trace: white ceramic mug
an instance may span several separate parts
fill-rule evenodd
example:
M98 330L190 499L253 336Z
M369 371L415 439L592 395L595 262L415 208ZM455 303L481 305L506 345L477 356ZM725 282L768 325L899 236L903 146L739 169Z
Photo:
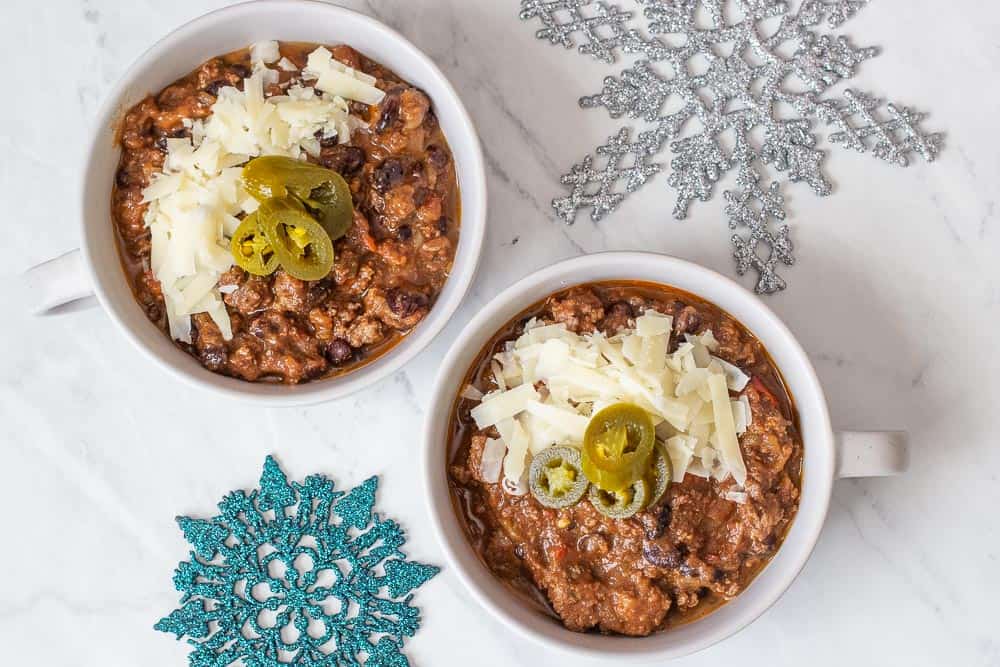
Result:
M163 38L136 61L110 92L96 120L84 164L81 207L79 212L81 248L29 270L24 281L39 312L44 312L93 293L120 330L157 365L185 381L218 394L273 405L291 405L313 403L341 397L381 379L402 367L437 335L458 307L475 275L485 230L486 186L482 153L477 133L456 91L434 63L401 35L374 19L338 6L307 0L262 0L222 8L191 21ZM147 317L134 300L120 263L110 209L112 186L120 155L114 132L125 112L134 104L197 68L204 60L271 39L328 44L348 44L427 92L452 151L461 193L462 214L459 241L450 276L429 315L393 349L370 364L339 377L293 386L246 382L210 372L172 343Z
M827 514L834 480L839 477L880 476L903 472L907 464L905 434L897 432L833 432L824 395L809 358L787 328L761 300L730 279L686 261L652 253L610 252L579 257L539 270L511 286L481 309L459 336L442 364L426 415L423 472L425 491L433 524L450 565L475 599L510 628L547 646L590 657L632 661L675 658L698 651L724 639L755 620L779 598L797 576L813 550ZM449 426L454 402L467 371L484 346L501 327L525 308L568 286L604 280L644 280L678 287L718 305L747 327L763 343L783 375L798 410L804 446L802 492L797 515L779 551L744 592L703 619L643 638L573 633L520 600L485 568L468 542L453 508L447 483L446 462L452 453L448 448Z

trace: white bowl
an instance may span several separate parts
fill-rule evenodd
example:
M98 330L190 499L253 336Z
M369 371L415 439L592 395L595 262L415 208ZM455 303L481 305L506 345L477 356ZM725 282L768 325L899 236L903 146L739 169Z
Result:
M901 434L872 433L852 434L837 448L824 395L808 357L782 322L759 299L738 284L714 272L682 260L649 253L610 252L580 257L547 267L517 282L487 304L460 334L443 363L426 413L423 473L426 494L433 525L450 565L475 599L501 621L523 635L551 647L586 656L620 661L676 658L710 646L751 623L779 598L802 568L814 548L826 515L835 474L858 476L900 472L905 466L905 452ZM556 291L581 283L622 279L650 281L678 287L713 302L739 320L763 342L783 374L798 409L805 453L802 492L797 517L777 554L743 593L703 619L643 638L574 633L523 602L487 570L467 540L450 500L445 463L452 456L448 443L453 404L468 369L489 339L515 315Z
M176 377L219 395L273 405L314 403L341 397L371 384L396 371L423 349L442 329L461 302L475 274L485 230L486 187L482 153L476 131L456 91L432 61L397 32L370 17L330 4L305 0L265 0L226 7L193 20L163 38L134 63L110 93L97 118L83 170L81 222L81 253L93 291L118 328L153 362ZM343 376L292 386L245 382L208 371L154 326L135 302L121 267L110 212L112 185L119 156L114 130L127 109L151 92L159 90L198 67L204 60L268 39L336 44L347 43L427 92L451 148L460 187L462 214L459 241L451 274L429 315L392 350L370 363ZM70 256L48 272L36 275L36 280L48 283L37 289L49 292L48 306L80 294L66 274L79 264ZM62 279L64 287L52 287Z

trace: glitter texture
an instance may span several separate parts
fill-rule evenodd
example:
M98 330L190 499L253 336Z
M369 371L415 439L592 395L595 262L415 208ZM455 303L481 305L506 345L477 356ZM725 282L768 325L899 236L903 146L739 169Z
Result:
M848 89L843 93L844 101L825 101L820 108L820 115L829 124L840 129L829 137L830 141L863 153L868 151L868 140L873 138L871 151L875 157L904 168L909 165L908 154L916 152L928 162L934 162L944 138L941 133L923 134L917 126L927 115L892 103L886 104L886 112L891 118L886 121L878 121L873 113L882 105L882 101L868 94ZM856 115L860 120L860 126L851 120Z
M626 53L643 54L647 57L656 57L665 47L656 39L645 39L637 31L626 29L626 24L633 16L631 12L623 11L616 6L590 0L521 0L520 19L527 20L537 18L545 26L536 32L536 37L567 48L575 46L574 35L579 34L584 41L579 47L579 52L610 64L616 60L615 50L620 50ZM607 32L609 36L602 36L601 32Z
M735 170L744 189L748 176L767 166L793 183L805 183L820 197L832 193L832 185L823 172L824 155L814 128L818 119L838 130L830 136L831 143L871 154L892 164L904 166L913 152L931 162L941 148L942 134L923 134L918 127L925 115L897 105L886 105L885 118L874 115L881 103L868 96L848 90L842 100L824 98L832 87L852 78L861 64L878 54L878 48L855 46L847 36L818 33L822 23L835 29L859 12L870 0L640 0L647 34L630 26L632 12L591 0L522 0L522 19L540 19L545 26L537 36L570 48L573 34L583 35L586 41L579 49L608 63L619 53L637 53L644 56L615 76L606 76L601 92L580 98L582 108L603 107L614 118L624 117L650 124L633 144L625 128L560 179L571 192L552 201L559 218L571 224L582 209L590 208L591 219L601 220L661 169L652 159L668 146L673 155L666 181L676 194L673 217L686 218L694 202L711 200L717 183ZM754 268L761 274L757 292L770 293L784 288L785 282L773 271L778 263L791 264L791 247L785 227L772 235L765 225L747 225L750 237L734 237L738 273ZM769 259L761 260L756 254L761 245L770 248Z
M402 667L410 665L401 651L405 637L413 636L419 627L419 610L411 604L412 592L436 574L439 568L408 560L400 550L406 539L400 526L373 513L378 481L374 477L348 492L336 491L332 481L319 474L291 484L274 459L267 457L258 491L232 491L218 504L220 514L209 520L178 517L177 522L192 549L189 560L180 562L174 576L174 586L182 593L181 606L153 627L186 639L193 649L188 658L191 667L223 667L239 663L248 667L276 667L280 665Z
M609 138L608 143L597 148L598 159L604 160L604 166L599 171L593 167L594 157L587 156L561 179L562 184L572 186L569 196L554 200L553 205L559 217L568 223L572 223L579 208L590 207L592 220L596 222L615 209L624 198L624 194L616 190L615 186L620 181L624 181L623 188L629 193L633 192L660 170L660 165L648 163L648 158L659 150L661 144L654 133L643 133L635 143L629 142L629 131L623 128L616 136ZM631 157L631 164L622 167L622 161Z
M750 167L757 159L788 175L790 182L806 182L818 196L830 194L832 187L821 170L824 153L817 149L810 116L817 114L816 96L842 80L853 76L858 65L877 54L876 48L856 48L847 38L816 34L809 29L821 21L826 6L806 2L797 14L789 15L786 3L773 0L731 0L744 12L742 21L727 24L724 9L730 0L672 1L644 0L650 32L683 36L683 45L666 49L660 69L650 60L641 60L616 77L606 77L601 93L580 99L582 108L605 106L612 117L626 116L654 123L659 141L668 142L675 156L667 183L678 193L673 214L678 220L687 217L692 202L710 200L714 183L733 169ZM781 16L779 28L769 36L764 36L758 22ZM756 150L750 146L749 135L757 127L763 129L763 144ZM701 130L696 134L676 141L695 119ZM796 48L788 59L777 54L776 50L787 42ZM712 27L699 28L697 9L703 9ZM680 109L665 115L663 110L672 99ZM736 149L726 152L722 143L728 138ZM781 109L793 110L797 117L782 116Z
M725 212L729 219L730 229L745 229L746 236L737 233L732 236L738 275L743 275L753 268L759 277L754 290L760 294L769 294L785 289L787 283L775 272L779 262L788 266L794 265L793 246L789 238L789 228L784 224L774 232L769 231L770 220L784 221L785 217L784 202L778 182L772 182L766 190L761 187L759 174L749 168L743 168L737 180L739 191L724 191L726 202ZM767 250L767 257L760 257L761 245Z

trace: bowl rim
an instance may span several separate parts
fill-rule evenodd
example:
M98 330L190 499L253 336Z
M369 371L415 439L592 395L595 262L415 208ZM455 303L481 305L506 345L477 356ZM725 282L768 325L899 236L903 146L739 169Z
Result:
M428 346L450 321L470 289L480 264L488 209L485 162L478 132L458 92L434 61L399 32L380 21L352 9L316 0L251 0L220 8L198 16L175 28L159 39L133 61L108 92L90 128L91 133L84 152L79 194L81 205L78 225L82 258L96 298L117 328L154 365L190 386L242 402L274 407L311 405L344 397L376 383L401 369ZM101 271L93 260L93 250L88 231L92 224L87 213L93 180L91 166L108 140L109 128L114 128L125 110L123 100L131 85L159 58L165 55L175 43L193 33L213 30L221 24L234 19L247 20L257 12L271 9L291 14L303 8L329 13L333 19L348 17L353 22L365 24L414 58L444 92L447 99L433 99L433 105L450 107L457 122L448 137L450 144L467 146L468 159L460 177L462 212L460 235L453 268L458 265L462 253L461 271L450 273L445 284L453 288L446 301L439 297L427 317L401 341L369 363L343 375L292 386L250 382L214 373L199 365L184 365L151 348L120 314L119 306L104 286ZM365 44L356 44L358 50L365 51Z
M835 464L835 442L826 399L813 366L797 339L782 321L763 301L729 278L703 266L665 254L637 251L608 251L574 257L534 271L509 286L483 306L456 337L440 367L425 414L421 468L425 501L433 530L447 562L468 593L497 620L525 638L554 650L588 658L615 658L623 662L641 662L656 659L676 659L698 652L729 638L755 621L780 599L802 571L818 541L831 501ZM712 281L720 288L734 292L734 298L744 299L781 336L788 351L799 360L803 383L815 399L810 407L815 420L815 437L822 437L826 443L810 443L811 466L803 474L803 489L810 474L811 514L803 516L805 502L802 498L791 529L801 532L796 544L797 559L789 562L765 595L746 596L749 591L778 558L790 536L750 584L737 598L747 596L755 601L731 624L676 646L656 646L647 642L663 632L642 638L578 634L559 625L554 633L544 633L538 624L518 618L492 599L477 582L477 574L492 576L488 571L476 573L467 569L458 550L471 548L454 515L446 473L447 442L436 440L448 427L440 428L435 421L445 405L449 412L467 368L455 366L469 345L481 346L496 330L495 326L485 330L485 335L474 336L502 311L518 312L537 300L524 295L540 285L560 283L548 293L590 282L598 282L612 278L587 279L586 274L600 267L619 267L625 281L632 262L656 262L662 264L665 286L672 272L686 272L688 277ZM603 646L592 646L589 637L600 637ZM695 627L706 619L699 619L678 629ZM529 610L539 622L545 619L539 611ZM705 297L687 286L678 286L698 296Z

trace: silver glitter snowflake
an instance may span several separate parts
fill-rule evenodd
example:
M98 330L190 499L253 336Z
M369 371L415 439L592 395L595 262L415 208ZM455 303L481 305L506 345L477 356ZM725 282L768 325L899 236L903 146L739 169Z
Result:
M745 229L746 236L736 233L730 237L735 248L734 254L737 264L737 274L743 275L753 268L759 277L754 291L761 294L769 294L785 289L787 283L775 272L779 262L788 266L794 265L793 248L787 224L772 232L769 225L772 220L783 221L785 217L784 202L778 182L772 182L766 190L761 187L759 174L751 168L742 168L737 181L739 191L727 191L723 193L727 203L725 209L731 230ZM762 245L768 254L763 258L760 253Z
M650 160L668 145L673 155L666 183L677 192L673 216L685 219L693 202L711 200L717 182L736 169L742 178L766 165L792 182L805 182L820 197L833 190L822 169L825 157L814 128L818 119L838 128L832 143L871 153L894 164L906 165L908 154L916 152L931 161L941 146L941 135L922 133L917 126L925 115L892 104L885 107L888 119L874 115L878 104L848 91L843 102L825 99L831 88L854 76L859 65L878 54L877 48L855 46L847 36L819 33L822 23L836 29L865 6L869 0L634 0L642 6L648 35L629 27L632 12L591 0L522 0L522 18L540 18L545 26L537 35L569 47L574 33L586 36L581 50L610 63L618 52L643 55L617 76L606 76L601 92L580 99L582 108L604 107L613 118L625 117L651 124L632 144L625 129L561 178L571 193L552 202L560 218L571 224L581 209L590 208L592 220L601 220L661 168ZM784 288L784 282L773 270L778 262L791 264L791 247L784 229L772 234L759 225L760 233L736 240L739 272L755 267L761 275L758 291L769 292ZM768 258L761 260L755 253L761 243L772 249ZM602 169L593 167L603 158Z
M820 169L825 154L817 148L810 117L816 113L816 97L841 80L851 77L859 64L877 54L876 48L857 48L844 36L815 35L810 29L823 19L827 5L806 1L797 14L789 15L786 3L776 0L733 0L745 17L737 23L727 23L724 9L731 0L638 0L644 4L650 32L684 36L683 45L666 49L662 59L670 72L665 74L650 59L640 60L617 77L606 77L601 93L580 99L583 107L605 106L613 117L627 116L655 123L657 136L676 153L668 183L678 193L674 217L685 218L693 200L707 201L713 195L713 184L737 166L748 167L758 160L788 174L789 181L807 183L819 195L829 194L832 188ZM778 30L766 37L759 24L760 20L781 16ZM763 142L759 149L750 148L749 133L758 127L763 128ZM698 133L676 141L695 119L701 127ZM789 42L796 48L789 58L778 55L778 48ZM698 8L705 10L711 27L698 27ZM677 100L681 109L665 115L662 111L671 100ZM727 135L737 148L727 151L723 146ZM798 117L784 118L780 111L792 109ZM701 63L697 72L692 64Z

